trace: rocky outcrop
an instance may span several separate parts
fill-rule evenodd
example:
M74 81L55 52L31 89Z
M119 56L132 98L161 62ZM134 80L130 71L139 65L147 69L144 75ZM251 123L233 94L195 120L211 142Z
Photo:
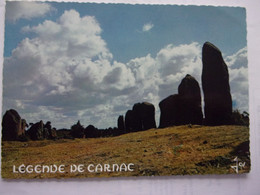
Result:
M200 88L198 83L195 78L188 74L187 74L180 84L178 88L178 94L172 95L166 98L159 103L160 111L161 109L160 124L160 128L177 125L192 124L202 124L203 116L201 106L201 99Z
M153 104L146 102L142 102L144 103L135 103L132 110L128 110L125 117L125 127L127 132L137 131L150 129L152 128L156 128L155 115L155 108Z
M202 53L203 70L202 71L202 85L204 94L205 108L204 106L205 116L205 125L222 125L231 123L232 107L232 100L230 92L229 77L228 69L223 59L221 52L217 47L207 41L203 46Z
M13 109L7 110L3 117L2 126L2 140L8 140L6 141L16 140L21 136L25 135L25 129L27 126L25 119L21 119L21 118L17 111Z

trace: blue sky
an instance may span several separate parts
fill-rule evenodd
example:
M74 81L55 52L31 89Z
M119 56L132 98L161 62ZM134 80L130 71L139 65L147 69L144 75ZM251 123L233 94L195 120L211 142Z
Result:
M83 16L88 15L95 16L103 30L102 35L103 39L107 42L108 47L113 54L115 59L119 61L126 62L133 58L143 56L150 53L154 56L160 49L169 43L180 44L188 44L194 41L202 44L207 40L217 45L226 55L230 55L239 49L246 46L246 35L245 8L240 8L201 6L195 6L143 5L107 4L71 3L53 3L49 2L55 10L52 11L44 17L38 18L33 18L29 20L23 19L14 22L6 21L6 29L5 40L9 43L5 45L5 56L9 56L11 52L23 38L27 36L32 37L33 34L18 33L24 25L35 25L46 20L55 20L62 15L65 10L75 9ZM151 32L146 33L142 33L142 26L147 23L152 23L154 26Z
M14 107L28 122L46 121L51 120L54 126L60 128L64 127L68 128L79 119L86 126L91 123L99 128L116 126L117 117L124 114L135 103L145 101L153 103L156 108L156 120L159 120L159 112L158 103L169 95L176 93L181 80L187 74L192 74L201 84L201 49L204 42L209 41L214 44L220 49L229 68L231 89L233 100L238 109L248 110L248 87L245 9L232 7L183 6L165 5L142 5L71 3L7 2L5 30L3 111Z

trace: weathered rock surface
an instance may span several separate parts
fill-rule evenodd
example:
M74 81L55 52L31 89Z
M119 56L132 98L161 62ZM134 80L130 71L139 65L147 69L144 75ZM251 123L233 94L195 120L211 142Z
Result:
M5 140L9 141L13 140L17 140L19 136L25 135L25 129L27 125L25 120L21 118L17 111L13 109L7 110L3 117L2 126L2 139Z
M203 70L202 71L202 85L204 94L205 108L204 106L205 116L205 124L210 125L222 125L231 123L232 107L232 100L230 92L229 77L228 69L223 59L221 52L217 47L207 41L203 46L202 53Z

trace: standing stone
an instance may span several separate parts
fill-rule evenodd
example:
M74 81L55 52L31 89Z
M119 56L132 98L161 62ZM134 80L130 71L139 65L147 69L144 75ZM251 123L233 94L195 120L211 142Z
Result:
M124 116L122 115L121 114L118 118L118 129L121 131L125 131L125 125Z
M85 132L84 134L85 129L84 128L81 124L79 120L77 123L77 124L72 125L71 128L71 135L75 138L84 138L85 136Z
M200 88L198 83L195 78L188 74L182 80L178 88L178 94L172 95L166 98L159 103L160 111L161 109L160 124L159 128L163 128L176 125L193 124L202 124L203 116L201 106L201 99Z
M180 119L179 120L181 125L188 124L202 124L203 117L201 105L201 96L199 84L194 77L190 76L192 75L187 74L184 79L182 79L181 83L178 88L178 92L180 97L180 106L179 115Z
M152 128L156 128L155 115L155 108L153 104L147 102L143 102L143 103L135 103L132 110L128 110L125 117L125 124L126 132L131 132L136 131L147 130Z
M51 139L56 139L57 137L57 133L55 128L52 128L50 120L49 122L48 120L44 126L44 138Z
M49 131L49 139L56 139L57 137L57 132L56 128L53 128L47 131Z
M84 133L86 138L94 138L98 137L98 132L99 130L92 125L89 125L85 128Z
M203 70L202 71L202 85L204 94L205 108L204 106L205 116L205 123L208 125L222 125L231 123L232 107L232 100L230 92L229 77L228 69L223 59L221 52L217 47L207 41L203 46L202 53Z
M139 131L143 129L142 119L142 115L141 117L143 110L142 112L143 107L142 109L142 105L141 103L138 103L134 104L132 111L133 110L134 121L133 126L134 131Z
M17 140L19 136L24 135L25 135L25 129L26 125L27 125L25 120L21 118L17 111L13 109L7 110L3 117L2 126L2 139L8 141Z
M50 136L49 130L48 129L44 127L43 130L43 139L48 139Z
M135 124L135 118L134 114L132 110L128 110L126 113L125 118L125 124L126 132L133 132L135 127L134 122Z
M160 110L161 112L160 119L160 123L159 127L162 128L163 128L175 125L179 125L180 123L180 117L178 117L180 110L180 96L177 94L173 94L175 95L171 95L164 99L159 103Z
M147 130L152 128L156 128L155 115L155 108L153 104L146 102L142 102L144 103L138 103L133 106L133 111L136 117L137 122L135 123L138 124L136 131L137 130Z
M48 120L44 126L44 128L48 129L49 130L53 129L52 128L50 120L49 122Z
M25 130L28 126L28 125L25 119L21 119L21 132L20 130L21 134L21 135L25 135Z
M39 121L41 122L38 122L32 125L28 131L28 134L32 140L41 140L45 138L45 136L47 129L45 130L43 121Z

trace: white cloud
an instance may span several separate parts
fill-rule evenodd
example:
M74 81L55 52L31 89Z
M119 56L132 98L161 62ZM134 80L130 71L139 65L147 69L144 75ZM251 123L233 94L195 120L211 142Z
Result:
M186 44L175 46L171 44L160 50L157 55L156 60L160 67L158 70L160 74L161 81L159 87L159 94L161 99L166 97L174 93L177 93L178 86L183 78L188 74L192 75L200 84L201 73L202 69L201 52L201 47L198 43L194 42L190 44Z
M234 54L230 56L227 56L225 59L226 64L231 68L233 69L235 68L246 67L248 62L247 61L247 47L240 49L239 51Z
M35 33L35 38L26 38L13 50L12 56L4 59L4 72L3 111L14 107L28 122L51 121L53 125L59 128L64 127L68 128L79 119L84 126L91 124L101 128L112 126L116 126L118 115L124 115L135 103L146 101L153 103L156 108L156 118L159 119L159 109L158 105L161 100L172 94L176 94L178 86L187 73L191 75L200 83L202 69L201 54L201 45L195 42L190 44L176 45L170 44L161 49L154 58L149 54L143 57L133 59L124 64L113 60L113 56L107 47L106 43L101 36L102 29L94 16L81 16L74 10L66 11L56 22L47 20L36 26L25 26L22 31ZM227 57L230 71L230 83L232 90L232 95L239 107L246 109L248 99L246 91L247 83L247 69L244 63L246 56L243 49L236 54ZM240 95L242 89L244 95Z
M171 44L166 46L160 50L154 59L151 55L146 55L148 56L130 60L126 65L131 69L136 79L136 88L131 94L128 101L131 100L129 110L133 104L138 102L147 101L153 103L156 109L156 113L157 123L158 124L160 112L158 105L161 100L169 96L169 95L178 93L178 86L183 78L188 74L192 75L200 82L201 69L202 63L200 58L201 54L201 46L197 43L192 43L190 44L176 45Z
M36 26L28 26L23 28L23 32L31 32L36 34L35 38L30 39L26 37L13 51L11 57L5 58L4 65L4 96L10 100L5 107L9 110L9 106L14 107L25 112L35 113L37 109L29 109L34 105L40 106L45 111L50 109L50 113L66 113L77 121L77 114L82 117L85 115L79 110L84 110L89 113L98 105L108 105L117 94L128 93L135 85L135 78L130 68L121 63L112 61L113 56L106 47L106 42L102 39L101 34L102 30L95 17L89 16L80 17L79 13L74 10L64 11L66 12L55 22L47 20ZM51 117L57 124L61 124L59 117ZM49 117L46 114L41 117ZM9 103L13 100L13 104Z
M226 62L229 68L229 77L232 96L232 100L236 103L234 109L239 109L241 112L249 110L248 105L249 98L248 97L249 90L248 85L248 77L247 56L247 49L246 47L239 50L239 51L232 55L225 58L225 62Z
M142 30L143 32L147 32L151 30L154 26L152 23L146 23L145 25L144 23Z
M14 22L20 19L31 19L37 17L41 17L53 10L55 9L53 8L52 8L50 4L37 2L9 2L9 0L6 4L6 19L10 21Z

